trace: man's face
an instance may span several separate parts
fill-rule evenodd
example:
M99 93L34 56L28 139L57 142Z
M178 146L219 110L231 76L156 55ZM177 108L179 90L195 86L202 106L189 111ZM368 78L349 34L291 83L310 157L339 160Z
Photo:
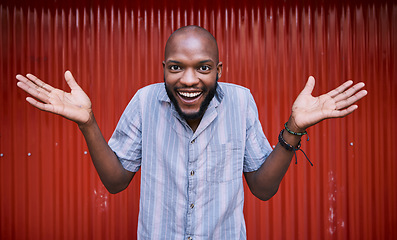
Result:
M168 47L165 61L163 62L164 72L164 77L167 93L180 115L187 120L200 120L204 113L215 93L217 85L217 79L220 77L222 69L222 63L218 63L216 48L214 51L214 43L208 39L197 34L182 34L175 36L171 43L166 47Z

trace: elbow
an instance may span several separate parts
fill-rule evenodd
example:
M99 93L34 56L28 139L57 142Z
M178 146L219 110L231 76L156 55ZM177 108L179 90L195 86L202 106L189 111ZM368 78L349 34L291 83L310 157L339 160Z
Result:
M247 184L253 195L257 198L263 201L267 201L271 199L277 192L279 188L280 183L281 179L280 181L274 180L274 177L268 177L266 173L265 176L267 177L261 177L261 175L257 174L257 170L256 172L245 173Z
M263 190L265 191L253 192L253 194L254 196L263 201L267 201L271 199L277 192L279 187L277 187L279 186L275 187L271 189Z
M107 190L110 194L116 194L121 192L127 188L129 184L127 183L106 183L106 184L103 182L104 185Z
M110 194L116 194L121 192L127 188L125 187L119 187L111 186L113 187L107 186L105 186L105 187Z
M124 172L129 174L124 174L118 177L117 176L109 177L105 179L102 179L101 177L102 182L109 193L114 194L116 194L123 191L124 190L128 187L135 173L126 171L127 172Z
M120 189L106 188L110 194L116 194L124 190L125 189Z

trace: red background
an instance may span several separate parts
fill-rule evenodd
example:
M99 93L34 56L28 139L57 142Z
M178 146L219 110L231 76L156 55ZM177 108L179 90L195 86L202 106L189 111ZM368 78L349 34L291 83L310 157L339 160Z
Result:
M102 185L93 167L83 138L76 125L57 116L41 112L24 101L26 94L16 87L15 74L33 73L57 88L69 90L62 76L65 70L70 69L79 83L91 98L95 114L105 138L109 139L123 110L136 90L148 84L163 81L162 66L164 44L171 32L184 25L193 24L205 27L217 38L224 69L221 81L236 83L250 88L257 103L263 128L272 145L277 144L277 136L288 116L293 101L303 87L308 76L312 75L317 79L314 95L325 93L347 80L364 81L369 94L359 105L359 109L345 119L329 120L309 129L310 142L303 142L303 148L314 163L313 169L299 152L298 165L292 164L278 193L268 202L258 201L246 188L245 215L249 239L397 239L397 168L395 147L397 110L397 4L390 1L373 2L339 1L295 1L279 3L275 1L253 1L246 3L240 1L113 1L103 2L83 0L61 2L30 1L18 2L4 1L0 2L0 72L1 76L0 117L0 239L135 239L136 234L139 194L139 173L127 190L117 195L110 195Z

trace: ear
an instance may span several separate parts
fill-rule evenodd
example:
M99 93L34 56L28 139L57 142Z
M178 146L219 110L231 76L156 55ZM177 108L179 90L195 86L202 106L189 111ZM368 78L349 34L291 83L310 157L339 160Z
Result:
M218 79L221 78L223 67L223 63L221 62L220 61L217 65L217 71Z

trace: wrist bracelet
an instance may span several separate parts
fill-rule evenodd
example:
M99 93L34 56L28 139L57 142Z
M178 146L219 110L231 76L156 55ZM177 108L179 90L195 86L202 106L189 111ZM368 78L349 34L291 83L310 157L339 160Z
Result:
M289 151L293 151L295 156L295 164L297 164L297 158L296 151L300 150L304 155L308 161L311 165L312 167L313 165L313 164L309 159L304 151L300 149L301 145L301 144L300 140L297 147L295 147L287 143L283 137L284 128L280 132L279 137L278 135L278 140L281 146L285 148L285 149Z
M284 126L288 133L298 136L302 136L307 134L307 131L302 132L304 133L300 132L294 132L287 127L287 121L284 125Z
M284 140L283 135L284 129L282 129L278 137L278 140L281 146L283 146L286 150L291 151L295 151L300 149L301 145L301 141L299 141L298 146L296 148L293 146L289 144Z

